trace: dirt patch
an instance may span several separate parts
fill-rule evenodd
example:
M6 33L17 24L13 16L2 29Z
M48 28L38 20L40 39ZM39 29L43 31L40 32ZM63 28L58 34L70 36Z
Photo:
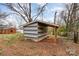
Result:
M79 45L74 44L66 42L64 42L64 40L57 38L59 39L57 39L52 36L53 37L49 37L48 39L43 40L39 42L34 42L30 40L21 40L19 39L14 41L12 45L6 45L2 43L6 42L8 41L0 39L1 44L0 45L0 51L1 49L0 55L14 56L17 56L15 55L20 56L60 56L73 55L79 55L79 52L76 51L79 51L78 48L79 50ZM69 50L71 51L67 50L71 47L71 48L74 47L73 49L73 50ZM75 47L76 49L74 51L74 49ZM71 53L69 52L72 51ZM75 54L74 52L75 51Z

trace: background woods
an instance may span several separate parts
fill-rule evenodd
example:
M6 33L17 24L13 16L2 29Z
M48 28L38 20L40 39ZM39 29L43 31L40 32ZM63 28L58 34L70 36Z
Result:
M68 35L68 33L72 32L70 33L74 33L74 35L71 35L75 37L73 39L76 44L78 40L78 29L79 25L78 27L79 19L78 15L79 11L79 5L77 3L73 3L71 4L65 4L65 6L66 10L64 12L64 9L61 13L61 19L62 17L66 25L65 27L66 31L66 35Z

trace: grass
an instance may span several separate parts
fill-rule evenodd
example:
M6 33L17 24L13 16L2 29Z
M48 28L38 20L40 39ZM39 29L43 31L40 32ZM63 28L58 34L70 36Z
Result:
M6 40L1 44L8 46L12 46L10 45L14 44L14 42L18 39L20 39L23 34L21 33L16 33L14 34L0 34L0 39L2 40Z
M11 40L16 39L23 34L19 33L16 33L14 34L0 34L0 39L7 39Z

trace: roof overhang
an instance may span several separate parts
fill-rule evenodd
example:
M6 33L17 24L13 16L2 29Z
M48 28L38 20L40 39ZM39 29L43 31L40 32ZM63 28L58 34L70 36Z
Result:
M26 24L21 25L24 26L24 27L34 23L38 23L46 25L46 26L58 28L60 26L56 24L47 23L49 22L38 21L34 21Z

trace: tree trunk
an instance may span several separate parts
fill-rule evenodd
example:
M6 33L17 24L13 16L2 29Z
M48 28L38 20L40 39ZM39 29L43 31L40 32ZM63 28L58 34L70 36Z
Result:
M77 4L77 3L72 4L74 5L73 8L73 14L74 26L74 43L77 43L78 41L78 31L77 24L75 20L78 20L76 19L77 15L76 17L77 12L76 8L78 7Z
M69 25L67 21L66 26L66 34L65 32L66 36L68 36L69 29Z
M74 43L77 43L78 41L78 32L74 31Z
M29 3L29 22L33 21L32 20L31 15L31 3Z

